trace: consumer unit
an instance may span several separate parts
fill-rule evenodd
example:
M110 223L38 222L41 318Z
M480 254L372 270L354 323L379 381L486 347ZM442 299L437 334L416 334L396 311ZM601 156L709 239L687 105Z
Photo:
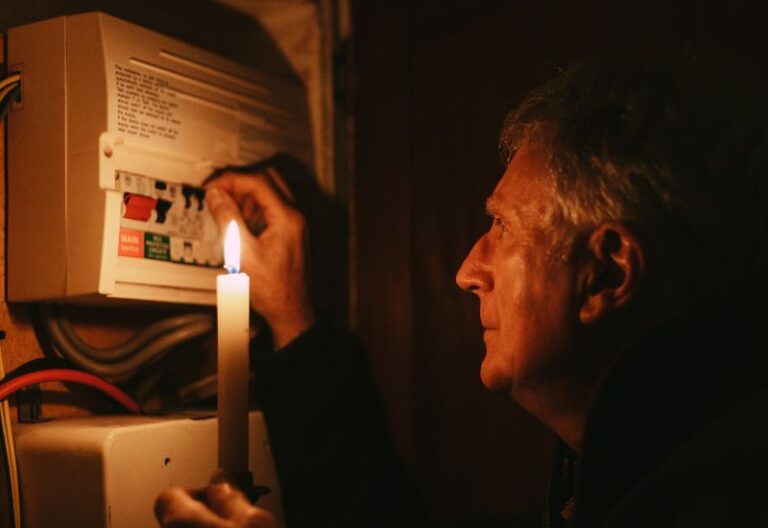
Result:
M21 98L8 115L8 299L12 301L67 300L93 302L108 300L155 301L194 304L214 304L215 275L221 272L222 250L216 227L205 206L202 182L217 167L250 163L282 151L312 165L312 148L305 93L297 81L271 77L187 44L101 13L60 17L12 29L8 32L7 51L9 70L21 72Z

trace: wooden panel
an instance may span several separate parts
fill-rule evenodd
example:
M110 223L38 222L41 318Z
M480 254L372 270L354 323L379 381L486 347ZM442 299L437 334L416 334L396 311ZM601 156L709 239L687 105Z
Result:
M413 414L412 311L409 165L410 153L408 110L409 105L408 56L405 9L393 4L372 1L359 11L355 24L360 52L357 56L358 83L355 94L356 133L354 170L357 176L350 188L352 198L350 208L355 287L353 317L370 357L376 380L385 400L394 440L406 462L412 466L414 462Z
M496 148L499 125L507 108L528 89L533 73L531 54L517 57L513 50L522 43L535 47L530 34L515 31L538 13L511 8L508 4L491 5L484 9L444 10L436 21L426 22L435 15L426 8L417 13L413 33L413 135L414 155L411 163L413 204L413 257L416 369L417 473L435 518L446 519L478 512L507 519L537 508L543 497L551 442L547 440L542 427L505 397L489 393L479 381L479 368L484 352L476 299L459 291L453 278L470 247L488 225L483 204L502 171ZM513 59L517 67L507 67Z

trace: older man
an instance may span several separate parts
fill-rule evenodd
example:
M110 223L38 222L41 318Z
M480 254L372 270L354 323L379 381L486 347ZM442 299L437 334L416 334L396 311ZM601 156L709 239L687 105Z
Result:
M572 521L574 526L734 525L735 519L768 520L753 500L768 489L751 471L766 440L756 409L766 403L766 334L758 328L764 317L768 188L768 136L765 109L755 81L731 66L699 64L694 58L618 67L594 65L573 69L530 95L506 120L500 142L509 159L507 170L486 204L494 223L469 254L458 274L459 286L478 295L487 353L480 372L486 387L504 392L557 433L566 445L551 490L550 523Z
M766 491L768 428L762 424L768 410L768 340L766 336L765 273L768 269L768 116L758 82L734 67L689 58L619 65L597 64L572 68L533 93L506 119L500 141L508 167L486 204L492 227L475 244L456 276L459 287L478 295L486 349L480 376L486 387L508 395L562 438L545 517L546 526L768 526L768 510L762 506ZM249 193L263 208L268 227L277 235L272 243L294 249L301 247L302 231L281 232L282 212L292 210L275 192L261 175ZM385 517L372 495L346 494L362 510L378 512L356 525L372 527ZM220 220L239 216L234 203L220 193L212 193L211 209ZM171 524L169 511L184 512L182 498L159 500L160 518ZM189 524L195 526L251 526L229 518L231 511L247 520L243 509L218 510L221 524ZM318 325L309 317L282 342L300 341ZM350 490L380 478L373 472L349 481ZM403 520L414 510L403 508L389 520ZM282 298L306 299L300 282L297 292ZM233 182L216 186L237 195ZM342 515L333 525L355 525ZM316 523L328 526L328 510ZM275 269L290 268L287 263L274 262Z

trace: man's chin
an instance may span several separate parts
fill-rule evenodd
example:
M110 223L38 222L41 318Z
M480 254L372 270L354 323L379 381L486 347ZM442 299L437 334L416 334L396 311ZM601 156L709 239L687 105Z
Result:
M512 381L509 376L504 374L503 370L492 364L486 354L486 357L483 361L480 368L480 379L484 386L490 391L502 393L508 396L511 392L512 386Z

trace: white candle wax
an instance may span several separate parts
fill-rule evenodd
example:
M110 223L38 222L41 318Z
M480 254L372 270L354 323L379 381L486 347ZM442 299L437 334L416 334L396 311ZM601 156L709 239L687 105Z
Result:
M249 278L245 273L230 273L217 276L217 322L218 344L218 417L219 433L218 437L219 467L230 472L239 473L248 471L248 403L249 381ZM239 269L239 237L236 226L233 221L227 231L225 251L226 268L231 271ZM228 250L233 236L237 238L237 262L232 262L232 256Z

